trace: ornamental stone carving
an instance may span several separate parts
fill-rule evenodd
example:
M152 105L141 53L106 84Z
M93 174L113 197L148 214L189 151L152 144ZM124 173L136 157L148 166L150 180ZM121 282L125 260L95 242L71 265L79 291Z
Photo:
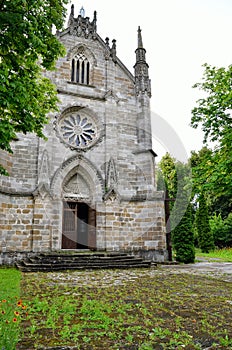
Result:
M86 200L90 200L91 196L89 187L87 183L81 175L77 173L77 174L72 177L69 181L64 184L63 189L63 194L65 199Z
M101 135L101 129L98 122L95 117L88 113L84 108L78 107L74 107L67 110L60 116L56 119L55 123L55 127L57 134L61 141L72 149L81 150L86 150L93 146L99 139Z

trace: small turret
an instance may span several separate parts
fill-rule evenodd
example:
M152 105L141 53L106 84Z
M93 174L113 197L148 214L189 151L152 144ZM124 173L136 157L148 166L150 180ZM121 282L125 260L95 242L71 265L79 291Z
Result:
M146 51L143 47L142 36L140 27L138 27L138 46L135 52L136 54L136 62L134 66L135 74L135 85L136 93L138 96L141 92L143 94L147 93L148 96L151 97L151 85L149 77L148 69L149 67L146 61Z

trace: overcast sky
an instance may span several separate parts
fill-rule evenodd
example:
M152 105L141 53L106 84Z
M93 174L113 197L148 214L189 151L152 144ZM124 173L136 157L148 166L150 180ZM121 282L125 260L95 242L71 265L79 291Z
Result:
M196 104L196 100L201 97L200 92L192 88L193 84L200 81L203 73L202 65L206 63L218 67L226 67L232 63L232 47L231 43L232 25L232 0L145 0L141 1L123 0L112 1L100 0L71 0L75 7L75 16L76 18L81 7L85 8L85 15L92 20L94 10L97 10L97 32L104 39L108 36L110 40L117 39L117 55L132 73L135 60L135 51L137 44L137 29L139 25L142 29L143 43L146 50L152 89L151 103L154 147L155 151L159 154L159 158L167 151L173 154L176 158L184 150L188 156L191 150L199 150L202 146L202 134L200 130L195 130L189 126L191 118L191 110ZM157 123L162 124L161 129L156 127ZM70 4L67 12L70 13Z

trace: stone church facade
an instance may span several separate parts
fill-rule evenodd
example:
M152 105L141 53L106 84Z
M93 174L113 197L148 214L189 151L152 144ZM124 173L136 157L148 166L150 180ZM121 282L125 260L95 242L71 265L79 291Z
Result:
M19 135L17 140L12 144L13 155L1 152L0 162L8 170L9 176L0 176L0 263L12 262L33 253L66 250L97 250L130 252L159 261L167 260L164 201L162 192L156 192L155 169L155 154L152 148L150 109L151 88L146 59L146 51L143 47L141 32L139 27L134 70L133 76L116 55L116 40L102 39L97 32L97 19L95 11L92 21L81 12L76 18L72 6L67 29L57 35L66 48L66 56L58 60L55 71L45 73L57 87L59 99L59 113L51 113L44 131L47 140L40 139L33 134Z

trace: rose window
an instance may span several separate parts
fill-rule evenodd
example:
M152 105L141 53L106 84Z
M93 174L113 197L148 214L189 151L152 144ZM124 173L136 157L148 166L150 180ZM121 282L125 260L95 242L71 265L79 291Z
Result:
M62 120L60 126L60 132L64 141L74 148L85 148L89 146L94 142L96 138L97 128L95 122L89 116L77 114L73 114L71 115L66 115Z

